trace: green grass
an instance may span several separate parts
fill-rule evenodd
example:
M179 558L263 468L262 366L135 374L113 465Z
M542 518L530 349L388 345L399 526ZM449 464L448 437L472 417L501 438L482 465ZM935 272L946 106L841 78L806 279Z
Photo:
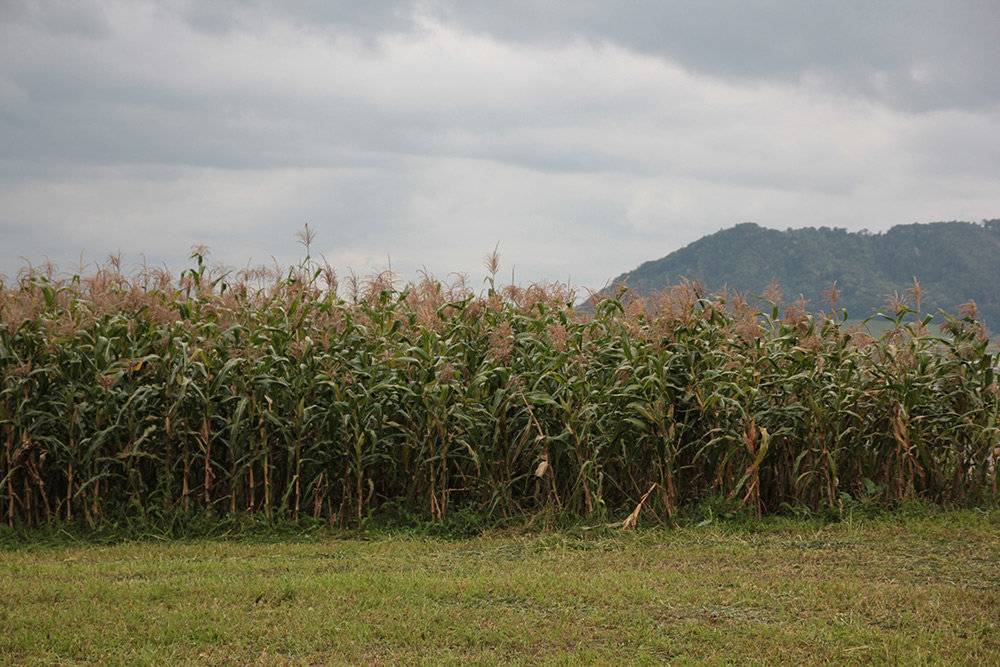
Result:
M239 541L137 542L118 544L23 545L0 551L0 657L2 664L195 664L199 665L420 664L872 664L1000 664L1000 511L925 510L829 524L803 519L770 519L755 524L723 524L632 532L567 530L555 533L501 534L460 541L409 536L317 536L305 541L269 543Z

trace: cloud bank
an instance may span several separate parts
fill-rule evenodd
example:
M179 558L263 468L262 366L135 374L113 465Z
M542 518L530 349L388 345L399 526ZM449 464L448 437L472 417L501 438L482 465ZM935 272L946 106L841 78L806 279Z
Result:
M1000 216L1000 60L1000 12L990 4L924 1L872 3L579 1L279 2L7 1L0 11L0 272L12 277L24 261L48 256L65 268L121 250L127 257L183 268L191 244L208 243L216 260L241 266L248 261L291 263L301 254L293 233L307 223L319 232L314 248L339 269L365 273L391 263L407 278L423 267L442 278L454 270L482 276L482 256L498 243L505 267L518 281L567 280L588 288L714 231L749 219L776 228L822 225L875 230L906 222Z

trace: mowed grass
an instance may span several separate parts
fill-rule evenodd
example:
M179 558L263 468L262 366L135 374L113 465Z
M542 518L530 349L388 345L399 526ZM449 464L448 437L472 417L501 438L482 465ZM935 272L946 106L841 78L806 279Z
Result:
M753 526L716 525L631 532L573 530L554 533L504 534L459 541L399 536L369 538L324 536L307 541L270 544L223 541L22 547L0 551L0 657L4 664L195 664L200 665L477 664L1000 664L1000 511L948 511L826 524L803 520L769 519Z

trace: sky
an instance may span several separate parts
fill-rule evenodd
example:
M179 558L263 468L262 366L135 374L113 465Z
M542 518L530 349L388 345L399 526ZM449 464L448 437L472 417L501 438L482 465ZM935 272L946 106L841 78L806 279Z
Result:
M646 261L662 257L706 235L748 220L775 229L824 226L879 232L899 223L1000 218L1000 4L992 0L768 0L504 0L215 0L0 0L0 274L12 280L25 265L49 259L68 275L120 252L126 266L163 264L176 273L191 266L191 246L208 245L211 261L238 268L262 263L289 266L305 256L295 234L307 224L317 235L309 251L345 274L365 275L391 266L406 281L425 271L444 281L459 271L481 286L484 256L498 248L504 282L561 281L592 290Z

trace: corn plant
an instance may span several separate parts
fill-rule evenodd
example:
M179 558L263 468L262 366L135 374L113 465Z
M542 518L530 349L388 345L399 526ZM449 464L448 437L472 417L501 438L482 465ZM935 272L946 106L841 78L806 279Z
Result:
M916 310L896 295L880 317L890 329L877 340L862 327L847 328L845 312L808 313L802 304L786 305L776 285L760 298L737 293L709 294L700 285L683 282L651 296L622 291L579 306L567 285L496 285L497 255L488 257L489 283L480 295L460 280L446 285L429 277L403 286L388 272L340 285L332 268L307 258L291 269L208 269L205 249L195 249L194 266L177 277L143 267L126 276L117 257L88 275L60 277L52 270L25 269L13 285L0 285L0 520L12 526L83 520L92 524L136 516L150 520L199 513L323 518L335 525L354 525L389 502L436 522L461 509L488 520L525 518L541 512L606 519L644 504L646 515L663 522L710 496L727 498L759 516L791 507L840 508L845 501L886 503L913 498L946 503L996 503L1000 402L994 353L971 306L932 333L915 283Z

